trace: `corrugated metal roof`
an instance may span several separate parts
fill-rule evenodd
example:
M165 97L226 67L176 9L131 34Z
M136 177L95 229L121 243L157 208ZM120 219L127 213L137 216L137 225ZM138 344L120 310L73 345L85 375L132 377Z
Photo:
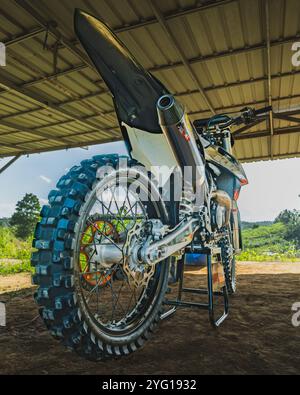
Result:
M0 41L7 44L7 67L0 67L0 157L83 146L120 139L119 127L114 111L111 96L77 41L73 31L73 14L75 6L81 8L104 20L119 36L138 60L167 86L185 105L192 119L205 118L211 114L210 106L216 113L234 112L248 105L259 107L267 105L271 99L275 112L285 112L286 117L274 118L272 130L267 121L237 135L235 147L237 156L243 161L300 156L300 126L298 121L300 112L300 68L292 65L292 43L300 40L300 0L234 0L212 1L180 0L63 0L0 0ZM270 48L270 72L268 68L268 36ZM266 4L269 3L269 37ZM271 78L271 92L267 86Z

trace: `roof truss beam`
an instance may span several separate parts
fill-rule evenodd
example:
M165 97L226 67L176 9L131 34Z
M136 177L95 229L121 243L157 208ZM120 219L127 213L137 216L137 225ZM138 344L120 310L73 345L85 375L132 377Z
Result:
M62 45L68 49L75 55L85 64L92 69L96 70L94 66L87 56L73 44L61 34L59 30L56 28L55 23L49 23L37 12L35 8L30 5L26 0L14 0L17 5L26 12L43 28L58 40Z
M257 108L257 106L262 106L267 104L267 103L266 99L262 100L258 100L254 102L241 103L237 104L233 104L229 106L224 107L220 107L215 109L218 114L218 112L225 113L225 112L228 114L235 113L239 111L244 107L252 107ZM273 97L273 103L285 100L298 99L300 99L300 95L296 95L292 97L291 96L277 97ZM189 115L193 116L197 116L207 114L207 111L193 111L189 112Z
M167 21L181 17L191 15L191 14L222 6L232 3L236 3L236 0L221 0L217 1L198 4L194 5L196 6L188 7L183 9L170 12L165 14L164 17ZM116 27L114 30L116 33L120 33L133 30L158 23L158 21L155 17L151 17L151 18L131 23L131 24Z
M69 134L67 137L71 139L75 137L82 136L86 136L95 133L95 131L87 131L83 132L78 132ZM21 144L26 144L40 143L48 140L48 138L44 138L40 139L36 139L24 142L24 143ZM12 148L16 147L20 147L20 144L22 143L17 143L13 145L12 144ZM119 139L121 139L121 135L119 132ZM106 129L111 131L113 131L113 127L112 129ZM65 141L68 143L70 143L70 141ZM24 150L24 145L22 146ZM61 137L59 136L58 136L59 138ZM28 149L28 147L25 148ZM62 139L61 141L63 141Z
M290 122L295 123L300 123L300 118L298 118L282 113L283 114L279 113L275 113L277 114L274 114L274 118Z
M244 140L260 138L265 137L270 137L270 131L268 130L264 130L266 131L262 131L245 134L240 135L236 137L235 136L235 140ZM297 127L288 127L284 128L274 129L273 135L276 136L280 135L293 134L299 134L300 132L300 126L295 126Z
M53 134L25 127L26 126L17 125L14 123L9 122L4 120L0 120L0 125L6 126L7 127L13 129L12 133L16 133L16 131L37 135L43 137L52 141L55 141L61 143L62 141L68 143L70 142L66 138L53 136ZM22 144L26 144L26 141L22 143ZM1 141L0 146L2 143ZM12 145L15 146L17 145Z
M148 0L156 17L159 23L169 40L172 45L179 56L183 65L190 76L202 97L202 98L209 109L215 115L215 111L212 104L210 100L203 89L199 81L188 60L178 44L175 37L172 32L168 25L164 16L155 3L154 0Z
M73 148L78 148L87 147L92 145L108 143L120 141L122 139L119 137L112 137L114 138L110 138L103 140L102 138L100 139L96 139L77 143L73 143L63 144L59 147L56 147L55 150L65 150ZM44 149L25 150L20 153L22 155L28 155L36 153L41 153L46 152L53 151L53 148L42 148ZM12 153L4 154L0 154L0 158L17 155L15 154L17 153L13 152Z
M266 104L266 100L259 100L261 101L236 104L226 107L222 107L216 108L216 112L229 112L235 112L246 106L255 107ZM71 121L63 121L50 124L36 128L25 131L28 133L39 134L40 131L45 128L53 128L63 126L75 121L69 120ZM10 124L7 120L8 118L32 113L37 111L40 109L36 109L27 111L21 113L13 114L0 118L0 124L6 122L6 126L18 130L19 126ZM300 108L298 109L274 113L274 117L279 119L288 116L296 115L300 113ZM119 125L115 125L107 128L102 129L106 132L114 133L118 134ZM284 100L289 100L291 99L290 95L285 97L279 97L273 98L273 103ZM203 111L189 112L189 115L194 116L200 116L203 114L207 114L207 110ZM99 114L95 114L87 117L82 117L82 119L87 121L94 118L99 116ZM6 132L1 135L7 135L16 133L14 131ZM105 113L107 114L114 113L114 109ZM185 92L184 95L188 95L192 92ZM295 99L300 97L300 95L294 97ZM69 102L64 103L69 105ZM88 132L93 134L93 131ZM86 132L82 132L83 134Z
M88 67L84 64L83 64L70 68L48 75L46 75L38 79L27 82L26 85L27 87L42 83L46 81L68 75L72 73L78 72L83 70ZM166 70L171 70L178 67L182 66L182 62L175 63L162 65L148 69L148 71L153 73ZM205 62L221 56L221 53L217 54L205 56L198 58L187 59L190 64L199 63ZM238 86L244 83L258 82L267 80L269 76L262 76L264 77L253 78L246 80L237 81L232 84ZM277 78L299 74L299 71L294 70L289 73L280 73L272 75L272 79ZM236 50L232 50L227 52L223 52L222 56L230 56L244 52L238 49ZM279 46L288 42L283 40L282 40L277 42ZM105 93L109 92L109 89L104 89L99 93ZM263 49L265 46L264 42L258 49ZM299 38L295 35L291 40L293 41ZM102 79L94 82L97 83L103 83ZM224 85L222 86L225 87L230 86L230 84ZM250 47L247 47L248 52Z
M25 88L19 87L15 84L13 82L9 81L3 77L0 76L0 86L7 90L11 90L18 94L22 95L39 106L43 108L49 109L69 119L76 121L85 126L88 125L95 130L100 132L107 136L107 133L90 121L79 116L77 116L63 109L58 105L49 102L44 98L37 94L29 91Z
M266 46L266 42L263 42L258 44L245 46L211 54L187 59L190 65L204 63L212 60L219 59L260 50L265 50ZM182 67L182 62L175 62L171 63L165 64L149 68L148 71L153 73L163 71L172 70L179 67ZM300 35L296 35L270 41L270 46L272 47L281 46L286 44L293 43L299 39ZM83 69L90 66L83 63L79 66ZM66 74L68 73L72 73L71 69L66 70ZM74 70L75 72L79 70Z
M239 53L242 53L259 49L265 49L265 43L232 50L192 59L187 59L188 64L199 63L204 62L226 56L232 56ZM87 68L89 65L82 63L80 65L51 74L42 76L43 77L22 84L23 87L30 87L42 83L53 80L57 78L81 71ZM220 89L235 86L239 86L243 84L259 82L268 80L269 76L265 76L242 81L238 81L228 84L202 89L206 92L216 89ZM176 63L167 64L148 69L151 73L167 70L171 70L182 65L181 61ZM275 45L282 45L286 43L293 42L299 38L298 36L294 36L287 39L270 42L270 46ZM284 77L288 77L292 75L296 75L300 73L299 71L293 71L290 73L284 73L271 75L272 79ZM109 93L109 89L104 88L98 91L98 95ZM103 83L103 80L99 80L94 82L96 84ZM45 31L43 27L41 31ZM0 94L5 92L3 90ZM81 98L77 99L81 101Z
M115 137L106 140L100 139L93 140L77 143L71 143L63 145L60 147L55 148L55 150L61 150L70 148L83 147L103 143L113 142L120 141L121 137L117 138ZM248 140L254 138L261 138L270 136L270 131L264 131L260 132L252 133L245 135L236 136L236 140ZM298 125L297 127L276 129L274 131L274 136L290 134L295 134L300 133L300 128ZM53 151L53 148L49 148L45 149L36 149L32 150L26 149L19 154L23 155L27 155L35 153L40 153L44 152ZM0 157L4 157L11 156L15 155L15 151L10 154L0 155ZM298 151L296 154L299 155ZM251 160L256 159L255 157Z
M46 82L77 72L81 71L88 66L82 64L77 66L60 71L52 74L46 75L40 78L32 80L18 86L21 88L27 88ZM207 92L234 87L239 87L244 85L267 81L268 79L268 75L264 75L266 76L234 81L230 83L210 86L202 89ZM103 95L111 94L107 88L102 88L91 94L86 95L73 99L66 101L61 104L69 104ZM277 73L271 75L271 79L274 80L294 76L300 75L300 71L296 70L291 71L293 72ZM194 91L182 92L177 93L178 97L190 94L198 93L198 90L192 90ZM95 81L95 85L103 82L99 80ZM0 95L6 92L4 89L0 94ZM148 71L153 71L153 69L149 69Z
M21 145L21 143L17 148L15 144L5 142L5 143L1 141L0 146L0 147L2 146L6 148L19 150L22 151L20 150L25 149L25 145L23 148Z
M220 52L218 52L208 55L196 57L188 59L191 65L200 63L204 63L210 61L237 55L259 50L265 50L266 46L266 42L263 42L258 44L245 46L245 47L236 48ZM270 47L277 46L283 46L281 45L292 43L299 39L299 35L287 37L283 39L277 39L270 42ZM152 68L149 71L153 72L158 71L164 71L178 67L182 66L181 61L173 63L162 65Z
M57 79L57 78L65 76L72 73L78 72L86 68L88 66L84 65L79 65L60 71L58 71L52 74L41 76L43 77L33 80L29 81L23 84L22 83L22 87L29 87L34 86L38 84L46 82Z
M271 103L277 101L277 99L272 96L271 84L273 76L271 74L271 67L270 50L273 45L282 45L289 42L294 41L299 38L299 35L273 41L270 40L269 27L269 22L270 23L268 15L269 9L269 0L266 0L266 10L265 8L267 29L266 41L257 45L225 51L217 54L212 54L208 56L191 59L187 59L178 44L168 24L168 20L195 12L215 6L220 6L229 3L235 2L235 0L227 1L216 1L213 3L202 4L198 3L195 7L188 8L183 10L164 15L161 12L158 7L154 4L154 0L149 0L156 8L158 15L154 11L155 17L145 21L140 21L140 26L137 24L133 24L129 26L121 26L114 30L118 32L129 30L144 26L153 23L160 23L160 24L166 33L171 38L174 48L178 51L181 61L170 65L161 65L162 69L152 68L152 72L160 71L164 69L178 67L183 65L187 70L191 70L197 81L197 77L191 66L195 62L205 62L211 59L215 60L224 56L231 56L260 49L266 51L268 69L266 74L268 75L255 80L266 81L268 89L267 100L263 100L249 104L255 106L266 102ZM43 31L47 30L48 32L59 40L61 44L67 48L82 61L82 64L78 66L78 70L74 71L80 71L87 67L94 68L88 58L76 45L76 43L69 41L62 36L55 24L49 24L35 9L28 0L15 0L16 3L30 14L40 26L40 32L36 34L39 34ZM256 133L263 137L262 133L271 133L271 136L278 134L278 130L282 133L293 130L291 133L298 133L297 128L283 128L274 130L274 118L292 122L300 122L298 118L292 116L296 114L280 113L276 115L271 113L269 121L271 131L258 132L245 134L246 129L235 131L237 134L237 139L255 136ZM36 83L43 82L41 78L39 81L29 81L27 86L22 86L20 91L15 90L16 94L20 94L24 95L24 90L27 98L38 104L39 107L49 109L53 111L63 110L59 113L65 112L61 107L66 104L71 104L72 100L61 104L59 103L48 103L48 100L25 89L31 86L30 83L34 85ZM206 103L205 97L208 101L207 92L211 90L226 88L232 86L239 86L244 83L255 82L252 80L248 80L248 82L237 81L227 85L216 87L214 86L203 89L198 80L197 90L190 92L182 92L178 94L179 97L190 94L200 92ZM72 112L66 111L65 115L71 121L65 121L57 123L53 125L46 125L45 128L53 126L53 127L61 125L65 123L76 121L84 123L85 125L93 118L101 114L97 114L86 117L76 117ZM193 115L217 111L226 111L226 108L215 109L208 106L209 110L190 113ZM32 130L27 128L26 133L32 133L38 135L44 139L48 139L44 133L51 134L47 132L40 134L36 127ZM96 120L91 126L94 131L82 132L75 133L78 135L86 133L94 133L98 131L103 133L103 129L101 132L95 125ZM74 70L68 69L67 70L57 73L55 78L71 73ZM70 144L69 136L65 136L66 140L64 141L58 135L56 141L64 142L66 144ZM240 108L246 104L236 105L227 107L227 109ZM31 38L26 36L25 32L22 39L22 35L18 36L21 41ZM272 140L270 137L270 154L272 157L273 151L272 144ZM107 89L97 94L107 94ZM289 96L285 99L292 99L298 96L292 97ZM20 143L17 145L30 143L25 141L24 143ZM285 100L281 96L278 100ZM78 98L78 100L86 100L83 98ZM107 112L108 114L113 112L113 110ZM13 114L10 116L16 116L19 114ZM11 127L8 122L6 126ZM51 79L51 75L46 77ZM89 145L85 141L84 145ZM4 87L6 90L11 88ZM75 98L73 102L78 101ZM14 45L13 41L10 45ZM24 128L20 127L24 132ZM17 36L12 40L17 39ZM35 33L33 32L33 37L34 37ZM291 75L293 73L286 73Z
M253 78L245 80L236 81L231 83L216 85L211 86L204 89L206 93L207 92L238 87L248 84L267 81L268 77L263 75L263 77ZM60 107L95 98L99 96L106 95L110 93L107 89L101 89L91 94L80 96L77 98L58 103L55 103ZM30 114L40 110L40 106L31 110L23 111L5 116L0 119L6 119L13 117L20 116ZM300 71L295 71L291 73L281 73L272 75L272 80L278 79L286 77L290 77L296 75L300 75ZM190 95L197 94L199 90L193 90L191 91L179 92L174 95L177 97L182 97ZM30 82L17 86L20 88L26 88L30 86L35 85L35 82ZM105 115L113 114L115 109L103 112L104 116ZM36 83L46 81L47 78L36 81ZM286 98L294 99L290 96ZM8 90L4 90L3 93L4 93ZM295 98L299 98L296 95Z
M299 152L292 152L285 154L273 155L273 160L282 159L292 158L299 157ZM247 158L243 158L240 160L244 163L248 162L261 161L270 160L270 156L260 156L258 157Z
M8 40L3 42L4 43L6 48L9 48L13 46L14 45L18 44L27 40L35 37L39 35L43 32L45 31L45 29L41 27L38 27L22 34L18 35Z
M262 132L250 133L246 134L242 133L256 126L266 120L266 117L261 117L255 122L250 125L246 125L237 130L232 133L236 139L245 139L252 138L258 135L260 137L265 137L271 134L267 132ZM9 144L9 148L24 148L24 144L29 144L42 142L50 138L45 136L45 138L32 140L21 143ZM277 129L275 135L281 134L294 133L298 133L300 129L292 127L287 127L285 128ZM86 131L84 132L79 132L73 133L67 136L69 140L69 138L77 137L81 135L86 135L94 133L94 131ZM289 115L290 111L279 113L274 113L274 118L278 119L286 117L291 118ZM64 141L64 137L57 136L57 141ZM300 115L300 108L299 110L292 110L292 114L297 114L297 111ZM294 118L298 122L300 123L300 118ZM112 132L113 128L109 130ZM65 141L68 143L70 141Z
M252 128L260 124L267 119L264 117L263 117L248 125L246 125L238 129L233 132L232 133L232 134L235 138L240 135L244 132L247 131Z

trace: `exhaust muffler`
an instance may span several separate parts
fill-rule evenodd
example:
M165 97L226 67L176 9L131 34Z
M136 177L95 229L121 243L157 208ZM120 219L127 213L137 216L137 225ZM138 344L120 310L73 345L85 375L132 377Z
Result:
M160 126L173 152L179 167L181 168L185 183L189 181L197 198L197 204L202 205L205 200L206 186L205 165L204 160L197 145L195 137L195 132L187 115L182 105L171 95L164 95L158 100L157 109Z

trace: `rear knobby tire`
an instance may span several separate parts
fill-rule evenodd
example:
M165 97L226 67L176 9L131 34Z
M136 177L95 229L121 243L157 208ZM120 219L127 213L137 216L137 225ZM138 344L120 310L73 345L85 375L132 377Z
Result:
M233 239L231 229L229 226L226 230L227 235L222 238L220 244L221 250L222 260L224 271L226 285L228 294L232 295L236 293L236 288L237 284L236 279L236 258L234 253L232 253L233 249Z
M41 213L41 219L36 227L33 245L37 250L32 256L32 264L35 268L33 283L39 286L35 294L35 299L40 308L40 314L51 334L57 339L61 340L67 347L92 360L101 360L110 356L118 356L130 354L142 346L154 331L160 319L161 309L167 287L169 262L164 262L160 265L157 283L156 295L139 327L133 332L119 337L110 335L99 330L94 331L95 323L82 307L74 273L76 261L75 245L82 207L97 184L97 175L100 168L104 166L110 166L117 170L119 159L118 155L108 155L104 156L96 156L89 160L82 161L80 165L74 167L58 181L56 190L52 190L49 195L49 205L43 207ZM167 213L164 205L161 200L157 205L158 209L157 216L163 221L167 221ZM133 161L129 161L128 168L137 164Z

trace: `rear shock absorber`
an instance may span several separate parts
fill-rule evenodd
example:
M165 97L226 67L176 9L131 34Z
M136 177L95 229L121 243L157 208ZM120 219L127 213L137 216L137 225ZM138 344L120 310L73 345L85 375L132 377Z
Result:
M179 206L179 220L181 221L187 217L189 217L193 215L193 210L195 199L193 192L190 189L184 188L182 194L182 195Z

